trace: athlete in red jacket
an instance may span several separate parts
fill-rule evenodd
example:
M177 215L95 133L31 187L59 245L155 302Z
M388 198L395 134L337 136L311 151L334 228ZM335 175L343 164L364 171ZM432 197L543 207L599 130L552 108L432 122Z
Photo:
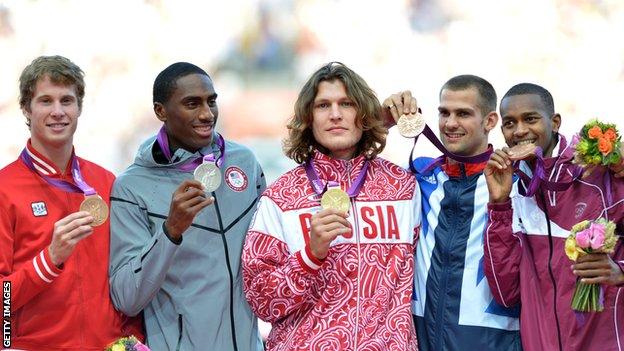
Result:
M103 199L99 204L107 203L114 178L113 174L90 162L75 156L73 149L73 138L81 108L84 91L83 73L78 66L60 56L36 58L22 73L20 80L20 103L32 136L18 159L0 171L0 279L3 283L4 313L10 308L10 317L4 316L4 327L9 326L10 335L5 334L2 347L29 350L101 350L109 343L120 337L133 334L141 338L138 320L131 320L114 310L110 299L108 282L109 222L105 217L78 210L86 195L99 196Z
M317 71L303 88L295 106L295 116L289 126L290 134L286 150L288 156L302 164L278 179L263 195L248 234L242 256L245 295L252 309L261 319L271 322L273 327L267 341L267 350L416 350L416 339L410 307L414 265L413 250L420 224L420 192L412 175L394 164L376 157L385 144L386 129L382 127L380 106L373 92L357 74L341 64L330 63ZM343 209L329 208L321 209L318 202L331 201L327 196L336 191L335 186L345 191Z

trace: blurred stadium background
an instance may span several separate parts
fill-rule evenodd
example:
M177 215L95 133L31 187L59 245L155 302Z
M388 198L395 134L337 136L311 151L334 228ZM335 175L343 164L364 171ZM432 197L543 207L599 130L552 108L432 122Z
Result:
M476 74L490 80L500 96L513 84L523 81L541 83L553 93L557 110L563 115L563 131L567 136L579 129L583 122L594 116L621 124L624 89L624 0L529 0L521 1L473 0L389 0L383 1L333 0L231 0L227 1L137 0L84 1L78 0L2 0L0 5L0 117L5 130L0 147L0 165L14 160L29 135L17 103L19 73L35 56L57 54L68 56L86 71L87 93L76 141L77 152L118 173L130 163L140 142L157 131L159 124L151 109L151 86L158 72L174 61L189 61L204 67L213 77L219 97L220 116L218 128L226 137L246 144L254 150L264 167L269 181L295 164L282 157L281 144L297 93L306 78L323 63L334 60L344 62L364 77L382 99L396 91L410 88L418 98L430 125L436 130L437 89L451 76L464 73ZM385 156L405 166L411 143L392 130ZM418 143L418 154L438 153L424 140ZM498 128L491 134L494 146L503 146Z

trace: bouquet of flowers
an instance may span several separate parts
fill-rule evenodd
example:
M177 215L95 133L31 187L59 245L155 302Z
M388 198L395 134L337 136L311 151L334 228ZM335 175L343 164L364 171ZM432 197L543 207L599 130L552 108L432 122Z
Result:
M575 146L575 153L574 162L585 168L593 166L609 166L621 163L622 157L620 152L621 142L620 137L615 124L603 123L595 119L585 124L578 135L575 136L578 141Z
M134 336L124 337L119 339L113 343L109 345L106 349L106 351L151 351L148 347L142 343Z
M618 236L615 233L616 225L611 221L601 218L595 221L591 221L585 220L573 226L570 233L565 243L565 248L566 254L571 261L576 261L579 257L589 253L613 253ZM599 312L603 310L602 292L600 284L589 284L583 283L578 280L576 286L571 305L572 309L581 312Z

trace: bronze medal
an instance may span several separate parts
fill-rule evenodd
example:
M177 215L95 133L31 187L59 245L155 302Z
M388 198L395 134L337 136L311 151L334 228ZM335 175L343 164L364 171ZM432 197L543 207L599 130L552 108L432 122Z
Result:
M400 134L404 137L409 138L413 138L421 134L425 128L426 124L424 118L421 114L404 114L399 117L397 124L397 126Z
M510 155L510 159L514 161L518 160L522 160L530 157L535 155L535 151L537 147L535 144L531 143L529 144L525 144L517 145L509 149L512 153L512 155Z
M327 190L323 195L321 199L321 205L323 209L335 209L341 212L346 212L349 210L350 200L348 194L339 188L335 187Z
M108 217L109 211L108 207L106 203L98 194L86 196L80 206L80 211L84 211L89 212L94 219L90 225L94 227L101 225L105 222Z

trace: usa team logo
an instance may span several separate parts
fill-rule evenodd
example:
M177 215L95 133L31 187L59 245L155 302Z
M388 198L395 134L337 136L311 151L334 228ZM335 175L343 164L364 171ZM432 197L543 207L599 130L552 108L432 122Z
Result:
M225 180L227 185L233 190L237 192L242 192L247 188L248 184L248 179L245 173L239 168L235 166L231 166L226 169L225 174Z
M32 211L34 216L37 217L46 216L47 214L47 210L46 206L44 202L33 202L35 203L31 203Z

